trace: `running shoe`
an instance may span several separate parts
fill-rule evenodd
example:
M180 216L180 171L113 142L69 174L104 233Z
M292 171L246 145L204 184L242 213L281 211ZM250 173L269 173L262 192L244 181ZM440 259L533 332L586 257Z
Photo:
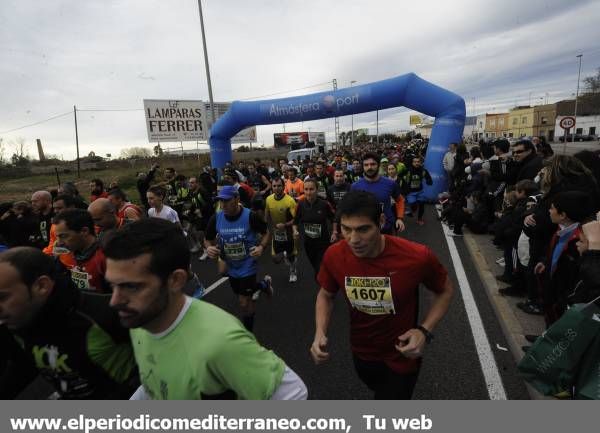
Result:
M296 282L297 280L297 275L296 271L290 271L289 280L290 283Z
M509 284L512 284L514 281L514 277L510 275L501 274L495 276L496 280Z
M264 291L269 298L273 297L274 293L274 289L272 285L272 277L269 275L265 275L261 283L261 290Z
M526 291L521 288L513 286L508 286L510 287L501 288L497 291L503 296L519 297L523 297L527 294L524 292Z
M544 314L543 310L540 306L535 303L531 301L526 301L528 302L520 302L516 304L517 307L523 311L528 314L537 315L542 315Z
M529 334L525 335L525 338L528 342L533 343L540 337L540 335L536 335Z

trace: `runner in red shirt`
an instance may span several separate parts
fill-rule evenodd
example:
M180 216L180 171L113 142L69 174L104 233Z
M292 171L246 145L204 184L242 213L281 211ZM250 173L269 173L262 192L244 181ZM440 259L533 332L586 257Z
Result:
M310 354L318 365L331 357L327 351L327 332L336 293L341 290L348 305L350 314L350 337L355 367L359 377L374 393L375 399L410 399L417 380L424 345L433 338L432 331L448 310L454 290L446 271L435 256L426 246L403 239L381 234L385 219L374 195L363 191L351 191L339 202L338 213L342 233L345 239L329 247L325 255L317 278L321 286L316 303L316 331ZM434 298L424 320L418 325L418 288L421 283L434 293Z
M57 246L64 247L73 253L77 265L70 269L72 280L80 290L104 293L110 292L110 286L104 277L106 270L106 260L95 233L93 218L87 211L79 209L68 209L55 216L54 220L55 224L57 240Z
M108 198L115 207L117 212L117 217L124 220L132 221L136 221L142 218L143 214L141 210L138 206L127 201L125 193L121 190L117 188L108 191Z

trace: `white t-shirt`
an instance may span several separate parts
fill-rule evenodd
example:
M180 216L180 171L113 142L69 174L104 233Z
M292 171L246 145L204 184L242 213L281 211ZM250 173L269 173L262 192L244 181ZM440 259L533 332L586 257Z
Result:
M156 208L149 208L148 213L149 217L152 217L164 219L174 223L179 223L178 215L176 211L167 205L163 205L161 211L157 213Z

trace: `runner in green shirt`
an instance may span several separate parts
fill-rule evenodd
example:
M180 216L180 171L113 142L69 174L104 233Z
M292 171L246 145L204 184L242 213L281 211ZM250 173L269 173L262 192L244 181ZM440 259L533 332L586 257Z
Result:
M121 324L130 329L132 343L139 368L142 385L132 398L137 399L306 399L307 393L304 383L277 355L259 345L253 335L234 317L213 305L186 297L181 290L187 281L190 255L185 238L178 227L170 222L158 219L145 219L133 223L114 233L106 240L105 249L107 260L106 277L114 289L110 305L119 312Z

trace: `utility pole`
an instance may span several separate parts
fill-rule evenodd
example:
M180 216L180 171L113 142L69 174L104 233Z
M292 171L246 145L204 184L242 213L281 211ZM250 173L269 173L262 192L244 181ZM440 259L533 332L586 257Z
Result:
M354 136L353 119L353 113L351 116L351 144L353 150L354 148ZM350 83L351 88L353 84L357 82L354 80L353 79Z
M582 54L580 54L575 57L579 58L579 67L577 85L577 89L575 99L575 111L574 115L575 119L575 125L573 128L572 139L572 143L576 142L575 141L575 137L577 129L576 127L577 123L577 111L578 97L580 78L581 68L582 58ZM566 143L566 139L565 137L565 141Z
M335 141L336 147L339 147L339 139L340 135L339 126L339 118L336 116L334 119L334 125ZM337 79L333 78L333 91L336 92L337 90Z
M377 110L376 113L376 130L377 144L379 144L379 120L378 111L380 110Z
M216 121L211 82L209 67L209 62L208 58L206 40L204 27L202 7L201 0L198 0L199 11L201 27L203 46L205 65L207 80L209 96L210 107L213 126Z
M79 146L78 137L77 116L77 112L75 104L74 106L74 114L75 132L76 144L77 164L77 175L79 179L80 177L80 159Z

